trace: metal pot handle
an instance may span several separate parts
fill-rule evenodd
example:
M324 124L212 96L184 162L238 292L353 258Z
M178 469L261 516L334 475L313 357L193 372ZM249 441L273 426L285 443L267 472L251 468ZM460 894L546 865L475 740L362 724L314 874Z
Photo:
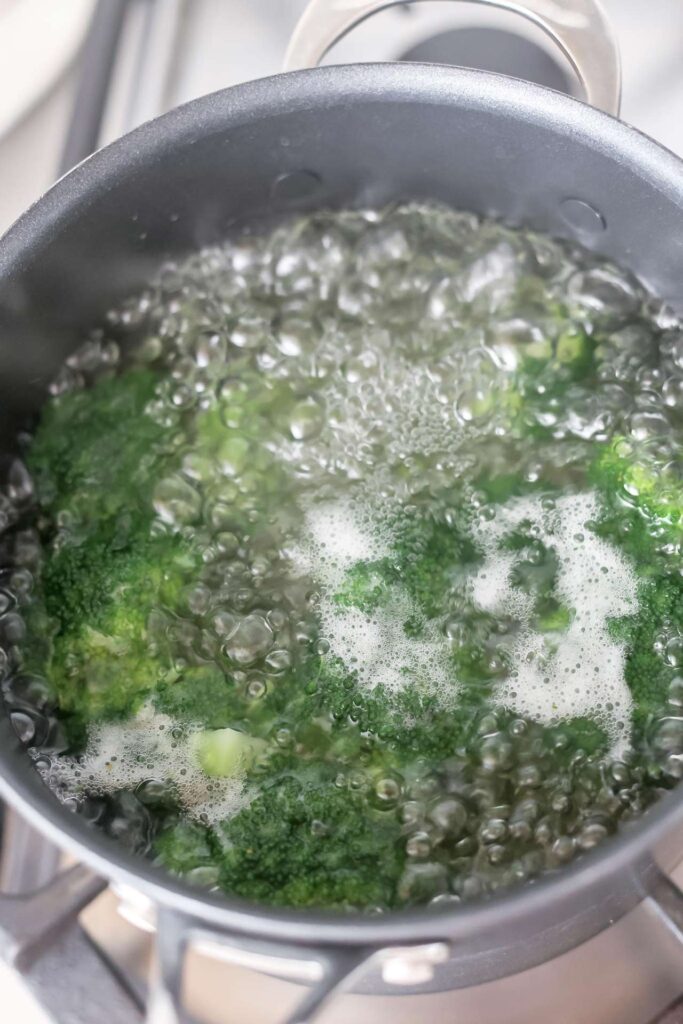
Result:
M536 24L549 36L569 61L581 85L587 103L615 116L619 114L621 87L620 58L615 36L598 0L472 0L474 2L515 12ZM377 12L406 2L406 0L311 0L296 26L285 58L284 67L286 71L316 66L332 46L358 24Z
M307 983L307 990L283 1024L316 1024L338 996L347 991L372 968L380 969L384 982L394 986L419 986L431 980L437 967L448 960L451 949L446 941L391 947L335 946L313 947L251 939L245 935L207 928L202 922L169 909L157 908L156 917L155 970L148 1001L145 1024L196 1024L184 1008L182 992L183 967L188 949L192 947L235 964L258 971L283 975Z

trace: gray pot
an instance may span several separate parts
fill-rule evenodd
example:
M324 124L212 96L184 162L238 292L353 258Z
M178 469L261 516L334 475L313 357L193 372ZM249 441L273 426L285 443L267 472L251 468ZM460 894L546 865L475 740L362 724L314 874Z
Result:
M202 98L143 126L79 165L23 216L0 243L0 425L4 447L43 400L47 384L84 332L114 303L141 285L164 258L219 240L245 224L267 224L292 211L426 197L575 239L629 267L661 297L683 312L683 163L643 135L594 107L535 86L483 73L437 66L382 64L306 70L255 82ZM161 967L148 1018L159 1024L181 1020L178 977L187 943L209 937L273 973L296 974L314 983L293 1021L311 1021L341 986L376 992L435 992L483 984L547 961L600 932L646 897L670 917L683 916L683 900L666 876L683 852L682 793L673 792L617 838L556 876L498 898L452 910L419 910L376 917L271 910L197 891L126 851L62 807L39 779L6 718L0 721L0 792L28 820L95 873L154 906ZM570 58L589 100L615 115L619 96L618 57L595 0L499 0L543 26ZM86 869L76 869L41 897L39 928L35 903L3 899L0 910L6 956L27 963L47 933L99 888ZM396 0L314 0L301 22L288 57L289 65L314 64L335 38L364 17Z

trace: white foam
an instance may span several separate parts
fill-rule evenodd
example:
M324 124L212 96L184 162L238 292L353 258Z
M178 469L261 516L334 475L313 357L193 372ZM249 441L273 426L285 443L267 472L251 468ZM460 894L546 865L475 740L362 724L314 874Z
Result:
M39 769L48 784L64 800L86 792L90 794L109 794L121 790L132 790L149 779L172 783L179 802L190 817L212 825L232 816L249 803L250 796L245 787L245 772L238 773L229 778L209 778L202 769L196 753L195 735L202 730L198 727L181 727L169 716L159 713L148 702L135 717L127 721L95 724L90 727L86 751L80 758L57 758L47 767Z
M471 582L472 600L485 611L517 620L518 629L507 651L512 667L510 677L501 685L496 697L499 703L522 715L546 724L586 716L601 724L610 737L613 755L618 756L629 746L632 699L624 674L625 648L609 636L608 619L634 613L637 609L637 578L623 554L588 528L587 523L597 517L599 506L594 492L561 497L550 510L537 497L516 498L498 509L494 519L480 522L474 529L474 538L483 551L485 560ZM530 626L534 599L512 583L512 570L520 555L501 548L501 541L526 522L532 525L537 540L554 551L559 563L554 597L573 615L566 632L550 639Z
M315 505L309 510L305 524L305 542L293 554L298 567L316 580L321 590L318 607L322 638L329 644L328 657L341 659L347 667L354 671L359 682L370 691L379 685L394 693L410 685L417 685L431 692L439 692L444 698L455 695L456 686L449 668L449 644L436 623L424 617L404 587L397 584L388 586L380 607L368 613L357 608L340 606L335 598L349 569L360 562L372 562L388 556L391 548L391 537L382 517L372 513L362 503L349 501ZM406 631L408 621L412 627L410 636Z
M316 575L327 589L332 590L340 586L347 571L357 563L377 561L387 556L390 549L390 542L385 532L375 525L374 529L368 526L369 513L362 511L349 501L339 501L311 507L306 517L307 542L299 556L306 564L307 569Z

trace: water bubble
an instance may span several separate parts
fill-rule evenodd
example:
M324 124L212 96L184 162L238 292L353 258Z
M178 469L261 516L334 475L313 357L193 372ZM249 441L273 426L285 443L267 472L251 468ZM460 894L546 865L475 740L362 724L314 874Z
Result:
M672 341L670 350L673 361L678 369L683 370L683 333L677 335L673 341Z
M577 844L583 850L590 850L602 842L608 835L608 829L601 823L596 822L585 824L577 836Z
M273 641L273 632L263 616L255 613L247 616L240 620L229 635L225 645L225 649L228 656L239 665L246 666L252 665L269 651Z
M292 661L290 652L285 649L278 649L270 652L265 659L265 665L274 672L281 672L290 667Z
M424 814L424 807L419 801L409 800L404 803L401 809L401 813L402 821L407 825L414 825L421 821Z
M286 357L299 358L307 348L311 330L310 326L305 321L297 320L289 320L282 324L275 337L275 344L278 351Z
M202 888L212 888L217 885L219 878L219 870L217 866L204 865L200 865L189 870L184 876L190 884Z
M467 818L467 812L464 806L459 800L452 798L446 798L435 803L429 811L429 818L441 831L450 836L458 836L464 828Z
M382 807L391 807L395 806L401 794L401 785L399 780L390 776L379 778L375 784L374 790L376 801L376 805Z
M14 458L7 473L7 492L8 496L13 503L20 505L30 501L33 496L33 482L28 470L22 461Z
M671 408L679 408L683 407L683 377L671 377L666 380L662 386L662 395L665 405Z
M245 315L240 318L238 326L234 328L229 338L231 344L240 349L253 349L262 344L269 333L269 325L264 317Z
M289 421L289 429L293 438L298 441L303 441L311 439L319 434L324 424L324 411L318 402L311 397L298 403L292 411Z
M9 612L0 618L0 637L4 645L13 645L21 643L26 635L26 625L22 616L15 612Z
M575 854L575 841L571 836L563 835L557 838L552 844L551 849L551 853L554 859L560 863L567 863L572 860Z
M401 900L407 903L423 903L432 899L436 896L448 893L448 874L445 866L435 863L421 862L408 864L398 884L398 893Z
M506 822L498 818L489 818L483 822L479 830L479 837L483 843L487 844L494 843L498 843L507 837L508 830Z
M643 413L635 413L631 418L630 423L630 427L631 435L638 441L643 441L658 434L666 432L671 428L665 416L659 413Z
M265 679L254 676L249 679L247 683L247 694L251 699L258 700L265 696L267 689L267 685Z
M222 442L218 451L217 456L221 470L230 477L238 477L248 466L252 452L252 447L246 438L233 434L226 437Z
M192 523L198 518L201 506L201 499L199 494L188 482L178 475L174 475L163 480L156 487L153 500L155 510L162 521L174 526Z
M507 739L503 733L497 733L484 739L480 748L480 754L482 766L487 772L494 773L511 767L513 762L514 750L512 743Z
M683 665L683 637L677 636L670 639L667 643L665 653L667 663L672 666L677 667Z
M10 714L10 721L14 731L21 743L28 745L34 741L36 732L34 719L25 712L17 711L12 711Z
M683 752L683 718L671 716L660 720L657 724L656 730L653 739L653 746L657 752L672 753L677 754Z
M638 296L632 283L614 269L596 268L589 271L581 271L573 274L568 283L568 294L570 299L591 310L599 313L606 312L627 315L634 312L638 305Z
M432 898L429 902L429 906L442 907L453 907L457 905L461 902L460 897L452 893L440 893Z
M668 694L668 699L671 704L678 707L683 707L683 677L679 676L675 676L669 685Z

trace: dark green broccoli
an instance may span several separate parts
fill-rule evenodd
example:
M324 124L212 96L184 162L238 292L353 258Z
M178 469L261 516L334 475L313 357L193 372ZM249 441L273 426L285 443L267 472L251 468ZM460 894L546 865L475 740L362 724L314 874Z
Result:
M146 407L154 396L159 377L152 370L131 370L124 374L101 379L90 388L67 393L46 404L28 455L28 466L34 478L41 505L56 520L65 521L69 529L79 536L87 536L101 528L102 521L122 517L117 529L112 527L110 540L126 534L140 515L147 523L152 518L151 493L165 463L173 456L167 429L147 414Z
M150 630L152 610L177 606L184 582L192 571L192 561L178 537L161 536L134 543L131 549L113 552L92 539L76 547L65 546L47 556L43 569L42 592L27 612L29 643L25 656L28 668L45 674L50 681L74 745L81 745L89 720L131 715L172 669L171 647Z
M176 821L156 838L155 849L159 859L167 869L175 874L184 875L199 867L213 866L215 854L210 835L210 830L203 826L185 821Z
M662 631L664 623L677 624L683 623L683 581L680 574L670 573L642 583L639 593L639 605L637 614L616 620L611 625L612 636L625 643L627 653L625 676L634 700L634 722L638 725L642 724L648 716L661 710L665 703L669 686L678 669L667 660L661 644Z
M323 907L341 910L374 906L391 907L397 902L396 889L405 861L400 824L392 811L372 810L363 795L335 786L332 778L311 783L288 775L272 782L252 803L230 820L212 830L181 824L164 831L157 839L155 848L161 864L179 873L210 864L218 868L219 885L226 891L259 902L298 907Z
M618 437L600 452L591 469L591 479L601 493L603 510L596 528L601 536L616 543L632 559L640 578L637 613L614 621L611 625L612 634L627 645L626 680L634 698L636 725L643 723L648 715L660 709L666 700L668 686L676 672L675 659L671 662L666 658L664 631L683 622L683 576L671 566L671 550L678 550L683 539L683 486L670 469L660 467L645 453L636 451L631 443Z
M145 412L154 395L157 379L153 372L136 370L121 376L101 379L89 390L69 392L47 406L29 453L28 463L36 479L41 529L46 543L38 593L28 612L30 645L26 655L28 665L47 674L76 745L83 737L88 720L133 714L171 667L171 651L150 635L149 622L153 609L177 609L186 582L196 574L198 556L180 535L153 533L153 487L178 457L167 448L167 431Z
M618 437L602 449L591 469L591 479L600 490L612 519L621 522L622 527L618 541L632 549L632 553L637 556L642 545L646 547L642 561L646 563L651 553L664 543L670 542L680 544L683 539L683 483L668 464L660 465L647 450L642 450L625 438ZM633 540L628 536L634 532Z
M242 719L246 710L244 697L230 678L215 664L201 664L184 668L179 672L170 673L160 680L156 688L155 704L158 709L181 722L204 724L207 728L221 729L234 724Z

